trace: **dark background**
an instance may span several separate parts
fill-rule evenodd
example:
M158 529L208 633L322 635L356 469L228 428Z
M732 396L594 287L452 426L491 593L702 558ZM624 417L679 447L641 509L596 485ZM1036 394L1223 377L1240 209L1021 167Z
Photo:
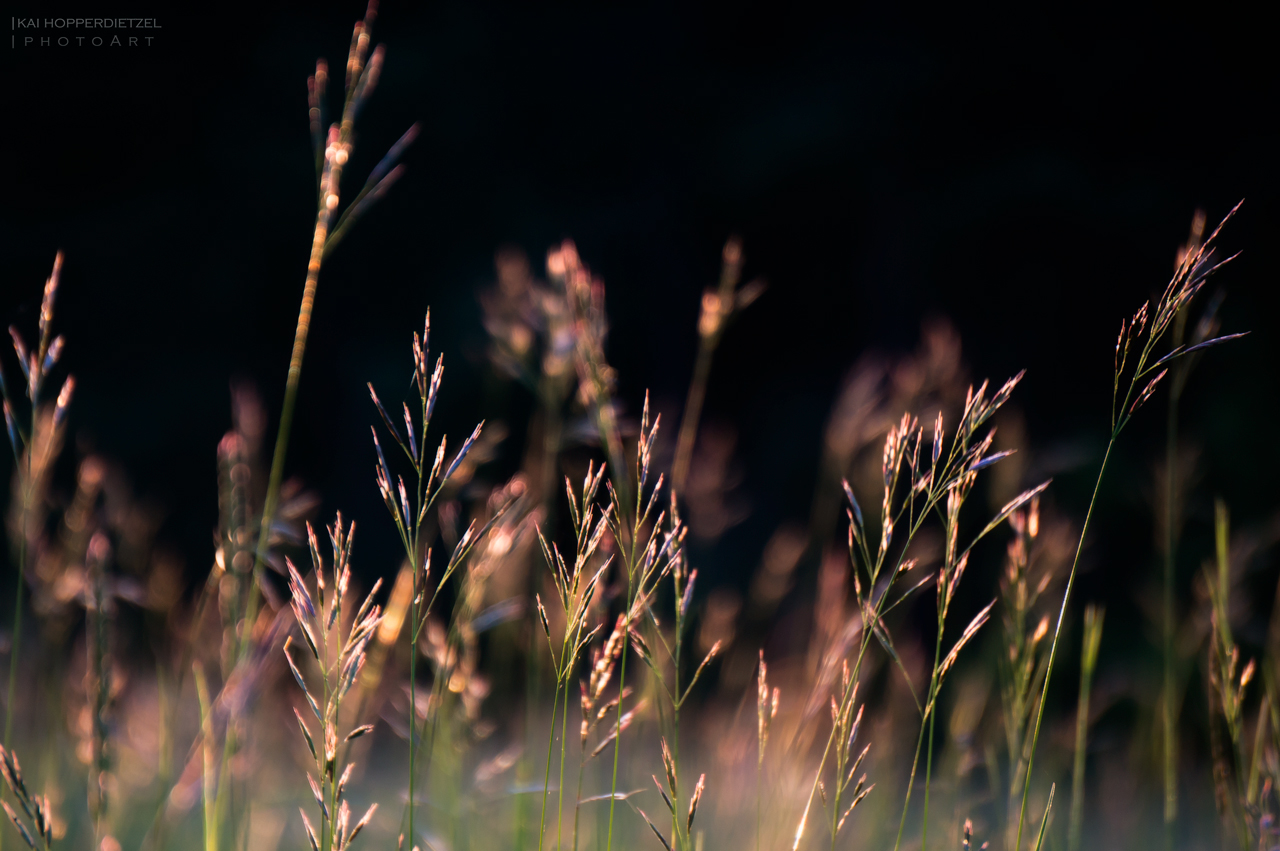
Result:
M1253 329L1253 336L1204 359L1186 395L1184 432L1203 445L1205 474L1192 507L1184 579L1206 553L1212 495L1225 496L1241 524L1265 523L1276 509L1277 333L1277 56L1261 19L1220 7L1196 15L1086 10L985 13L960 3L948 11L611 5L387 4L374 33L389 50L383 78L362 123L346 197L407 125L423 122L404 179L343 244L323 271L287 470L324 495L323 517L339 506L365 524L360 553L366 571L390 574L398 547L373 485L366 379L393 391L410 367L409 340L428 304L448 367L439 419L458 438L481 416L515 423L510 444L486 475L496 480L515 469L528 400L490 375L476 294L493 279L493 251L505 243L523 247L538 266L548 246L570 236L608 287L611 360L621 373L621 398L633 416L646 387L669 409L683 398L692 366L699 295L717 276L720 246L731 232L745 238L748 275L767 278L770 290L728 333L715 365L706 418L737 427L743 496L754 513L704 559L716 581L744 583L776 524L808 515L824 422L842 376L864 351L909 352L925 318L948 317L959 330L972 375L1000 380L1026 366L1029 376L1018 394L1033 446L1074 452L1080 467L1062 471L1052 499L1079 519L1105 437L1112 348L1119 320L1163 287L1197 206L1214 222L1241 198L1248 199L1222 245L1245 253L1225 275L1224 332ZM164 540L183 554L193 580L207 568L216 518L215 444L230 424L228 382L251 379L277 415L313 226L315 193L304 85L318 55L340 70L359 3L197 4L183 11L131 3L95 14L155 15L163 26L152 48L6 49L1 317L33 333L42 285L57 248L68 254L56 325L70 340L65 360L80 382L70 424L79 444L122 462L140 494L165 508ZM1150 472L1162 449L1164 397L1128 440L1104 499L1103 539L1081 593L1119 601L1151 578ZM32 3L17 16L74 15L74 5Z

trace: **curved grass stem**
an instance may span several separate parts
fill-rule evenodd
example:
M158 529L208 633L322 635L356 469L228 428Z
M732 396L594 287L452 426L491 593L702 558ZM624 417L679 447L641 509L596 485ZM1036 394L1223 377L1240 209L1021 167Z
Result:
M558 787L557 830L557 851L562 851L563 846L562 837L562 827L564 807L564 772L566 760L567 734L567 719L571 689L566 685L564 692L564 699L561 722L561 748Z
M555 723L560 701L560 686L558 680L553 702L553 710L548 741L541 813L538 844L539 851L543 848L546 828L546 812L549 793L549 785L555 736Z
M1034 757L1043 718L1045 702L1055 663L1061 632L1085 540L1093 516L1104 475L1123 422L1113 431L1106 448L1080 534L1065 589L1050 648L1050 652L1039 702L1030 746L1027 755L1027 763L1018 818L1018 827L1015 848L1021 848L1021 843L1031 780Z

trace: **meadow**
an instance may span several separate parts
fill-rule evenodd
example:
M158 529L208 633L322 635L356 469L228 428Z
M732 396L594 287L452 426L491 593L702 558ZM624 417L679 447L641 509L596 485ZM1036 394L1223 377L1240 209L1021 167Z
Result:
M206 572L194 583L155 545L156 525L115 465L69 440L68 417L77 400L57 322L64 255L55 257L32 328L15 323L0 382L12 454L3 747L3 848L348 849L890 849L1274 848L1280 841L1280 619L1243 600L1268 533L1233 527L1228 500L1201 495L1179 444L1180 401L1203 359L1236 357L1250 328L1223 327L1219 309L1233 268L1217 241L1248 208L1194 215L1169 276L1117 323L1108 409L1086 411L1101 443L1084 500L1056 496L1052 479L1035 480L1012 403L1032 375L970 380L952 327L927 325L917 351L855 367L832 404L806 522L781 525L743 567L745 592L699 581L699 553L744 518L732 500L731 448L702 420L722 341L766 294L768 271L747 275L749 244L729 236L689 336L698 346L683 406L623 397L610 353L607 287L570 240L549 247L543 264L504 250L480 302L491 375L527 396L527 423L487 423L450 438L432 420L451 401L444 357L431 349L432 328L454 320L429 311L403 341L399 383L368 387L369 442L348 449L367 460L386 517L318 516L319 497L288 474L290 437L327 260L403 177L403 155L421 131L413 124L364 177L347 174L385 62L372 5L354 30L343 70L320 61L307 85L318 203L280 411L269 411L248 387L232 392L231 428L216 446L218 514ZM1147 615L1160 660L1159 677L1132 676L1139 722L1115 724L1123 655L1106 682L1108 613L1076 586L1085 561L1108 541L1095 533L1122 446L1157 432L1129 428L1138 419L1164 422L1150 498L1151 559L1160 565ZM1176 568L1190 504L1213 504L1201 566L1188 584ZM399 562L358 568L364 536L388 534ZM524 450L515 475L494 477L507 432L521 429Z

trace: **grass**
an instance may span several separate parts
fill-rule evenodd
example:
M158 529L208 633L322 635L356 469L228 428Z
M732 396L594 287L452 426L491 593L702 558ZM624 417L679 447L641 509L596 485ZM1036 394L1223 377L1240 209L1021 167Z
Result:
M372 819L378 804L372 804L360 820L351 825L351 810L344 794L355 763L343 763L339 749L345 750L350 743L373 731L373 725L362 724L343 734L340 716L344 698L349 695L367 661L367 649L381 624L381 608L373 602L380 584L376 582L352 619L346 635L341 634L339 619L350 580L350 559L354 525L345 528L340 514L328 531L333 551L333 561L326 590L323 559L313 530L308 526L316 595L312 593L292 563L288 563L292 609L300 632L321 676L320 701L313 696L290 651L292 636L285 640L284 654L319 728L314 736L307 719L295 711L299 729L315 764L315 774L306 774L319 811L319 829L314 828L304 809L301 813L312 851L340 851L351 843Z
M1023 377L969 386L958 369L928 371L929 354L852 378L832 418L808 542L780 530L765 549L745 606L728 604L697 577L705 549L693 545L701 417L718 345L763 286L743 283L748 261L740 239L724 245L720 281L703 296L697 354L674 446L667 448L646 394L638 418L628 419L608 353L605 287L569 241L551 249L542 281L517 256L499 256L500 287L483 298L494 370L518 379L534 399L526 457L510 480L491 482L498 439L481 423L458 445L428 437L443 392L444 357L430 358L431 314L412 339L406 398L370 387L374 478L404 556L361 594L352 570L354 525L335 519L327 560L307 518L317 500L284 482L291 425L323 262L402 172L397 160L418 131L411 127L344 208L340 185L356 139L355 127L387 60L371 39L374 5L354 28L338 122L326 124L328 67L320 61L309 84L318 207L283 401L270 453L261 446L266 419L249 394L236 394L233 428L217 447L219 517L210 573L187 592L131 524L132 508L101 458L81 458L72 498L59 498L58 470L75 381L58 375L65 343L52 330L63 260L59 253L45 290L35 342L11 328L24 386L0 382L14 463L9 525L15 588L1 764L9 840L36 847L344 850L353 845L407 849L616 848L1081 848L1107 834L1106 803L1089 785L1097 717L1113 698L1101 607L1084 606L1077 690L1061 701L1066 623L1081 620L1073 594L1121 433L1161 389L1169 387L1160 509L1160 675L1145 697L1154 746L1134 801L1159 800L1156 834L1176 847L1189 818L1178 788L1213 790L1217 838L1233 847L1266 847L1278 837L1280 612L1260 648L1238 615L1249 549L1217 503L1213 552L1189 602L1175 594L1188 477L1178 464L1179 400L1203 350L1243 335L1217 335L1217 298L1189 325L1197 297L1222 261L1200 218L1165 290L1122 323L1115 351L1109 436L1086 507L1057 496L1049 481L993 481L1016 449L995 443ZM1201 659L1204 717L1182 715L1181 645ZM1054 823L1055 789L1070 777L1071 801L1065 824ZM814 553L821 563L817 587L790 584ZM827 510L843 498L846 525L836 534ZM1205 766L1186 756L1199 745L1210 755ZM1203 770L1199 786L1180 770Z

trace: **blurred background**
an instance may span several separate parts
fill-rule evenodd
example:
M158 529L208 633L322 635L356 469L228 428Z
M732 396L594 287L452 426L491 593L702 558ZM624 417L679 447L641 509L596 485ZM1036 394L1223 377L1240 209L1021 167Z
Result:
M1223 245L1245 253L1225 280L1224 328L1255 331L1250 341L1207 363L1188 391L1187 426L1206 443L1209 490L1229 494L1238 511L1265 511L1280 452L1271 432L1276 409L1277 334L1262 319L1276 308L1277 163L1273 109L1280 77L1257 20L1226 8L1205 15L939 12L743 8L439 5L383 3L376 37L388 47L386 74L363 122L353 181L415 120L424 131L407 155L407 176L335 254L322 279L290 467L334 505L371 520L381 511L371 475L364 382L393 373L427 305L452 376L444 415L454 433L521 401L492 398L477 293L495 280L493 257L503 245L522 248L538 273L547 247L569 236L608 287L611 359L633 409L647 387L657 399L679 404L692 372L700 294L717 279L720 247L731 233L744 238L747 276L766 279L769 291L727 334L711 380L706 417L735 431L744 500L758 520L738 536L762 535L789 511L807 511L823 425L847 369L868 350L899 354L916 347L923 321L945 319L959 332L971 374L996 380L1028 368L1020 399L1033 440L1087 453L1103 439L1110 350L1119 318L1164 285L1197 206L1215 221L1242 197L1248 200ZM305 80L319 55L340 64L358 9L347 4L227 4L153 10L163 27L152 48L6 50L13 123L3 138L10 200L0 218L6 271L0 311L8 323L32 317L54 251L68 252L61 320L81 395L72 415L76 438L121 461L142 491L168 507L171 543L202 568L215 509L213 447L230 422L229 381L250 380L277 412L314 216ZM30 14L74 14L37 3Z
M1190 14L1093 8L985 12L963 4L948 9L556 4L385 4L374 36L389 50L381 84L363 118L348 191L412 122L422 122L404 177L342 244L323 270L287 470L322 498L321 518L340 508L363 525L354 563L365 577L394 575L400 548L374 485L366 381L390 388L407 379L410 335L432 307L432 344L448 365L438 421L459 441L480 417L506 435L479 477L501 483L521 466L534 397L494 366L481 295L496 292L498 255L542 275L547 249L568 237L605 286L622 421L634 423L647 389L673 443L696 352L701 294L715 283L726 238L742 237L746 277L768 287L728 328L714 360L695 464L715 496L691 545L702 595L723 587L744 597L768 542L787 524L805 525L824 488L819 473L828 423L856 365L889 370L917 350L980 382L1029 370L1001 427L1023 454L1015 479L1057 478L1046 500L1078 525L1107 435L1108 378L1118 320L1163 289L1197 208L1213 223L1245 198L1221 245L1244 254L1220 277L1222 332L1253 331L1197 365L1183 400L1181 428L1194 469L1178 575L1185 592L1212 546L1212 498L1229 502L1234 524L1267 542L1248 572L1256 623L1264 624L1275 590L1280 402L1277 261L1277 63L1267 27L1243 6ZM228 4L110 11L159 18L151 47L4 50L9 120L1 138L9 200L0 214L0 318L27 327L36 321L42 281L58 248L67 253L58 317L77 384L66 464L92 451L118 464L157 522L156 539L195 588L209 567L218 513L215 446L231 424L231 386L256 388L274 431L314 218L315 189L304 81L322 55L338 70L360 8L349 3ZM1100 669L1136 671L1158 689L1159 640L1143 610L1160 577L1152 505L1165 418L1138 419L1107 485L1077 599L1105 602L1111 612ZM794 612L808 611L819 575L816 552L786 587ZM74 15L74 7L34 2L22 15Z

